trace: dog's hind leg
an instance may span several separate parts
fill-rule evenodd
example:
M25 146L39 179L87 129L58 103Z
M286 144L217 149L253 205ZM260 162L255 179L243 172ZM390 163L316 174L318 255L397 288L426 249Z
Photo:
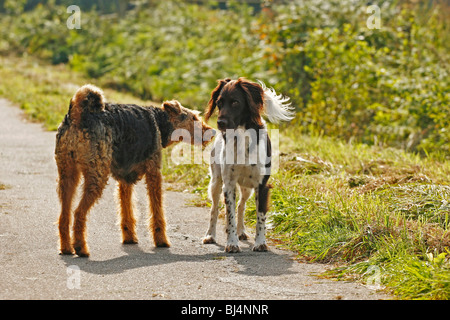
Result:
M104 188L106 186L108 179L108 173L106 172L102 173L98 168L103 166L91 167L84 173L84 179L83 194L79 204L74 213L74 217L73 234L74 232L73 247L77 255L81 257L89 257L89 252L86 241L86 223L88 211L101 196Z
M246 201L248 200L252 193L252 189L246 187L240 186L240 199L238 204L237 215L238 219L237 228L237 233L240 241L241 240L248 240L249 236L246 234L244 221L245 211Z
M162 193L162 176L160 170L158 166L153 166L146 172L146 181L149 198L150 202L151 212L150 229L152 230L154 242L157 247L170 247L170 243L166 235L166 223L164 215Z
M207 232L203 240L204 244L216 243L216 227L219 210L220 198L222 190L222 183L223 185L222 179L220 175L220 166L215 165L211 165L211 181L209 187L209 195L212 202L210 212L211 217L209 227Z
M118 185L118 195L120 203L121 226L122 232L122 240L123 244L135 244L138 242L137 237L135 230L136 222L133 212L134 207L132 194L133 192L133 185L119 180Z
M61 159L57 158L58 170L59 175L58 180L58 193L61 205L61 211L58 222L59 226L60 246L60 254L73 254L73 249L71 244L70 235L71 208L73 199L79 180L80 174L73 159L64 161L58 161Z

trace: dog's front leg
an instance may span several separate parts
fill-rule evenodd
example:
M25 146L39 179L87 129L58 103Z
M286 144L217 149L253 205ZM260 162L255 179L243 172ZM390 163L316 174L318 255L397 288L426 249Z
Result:
M233 253L240 252L239 244L239 240L237 235L236 216L235 212L236 206L236 198L235 194L236 188L236 182L228 181L224 186L224 195L226 207L226 216L227 220L226 225L227 240L227 244L225 250L226 252Z
M150 229L152 230L154 242L157 247L170 247L170 243L167 237L166 232L166 222L163 209L162 176L159 167L159 163L151 168L146 174L146 180L147 188L151 210Z
M219 212L219 205L220 197L222 190L223 183L220 170L220 166L216 164L211 164L211 180L208 192L212 202L210 212L211 217L210 220L210 224L207 233L203 239L203 243L206 244L212 243L216 243L216 228L217 220Z
M268 246L267 246L265 237L266 229L265 223L266 219L267 205L268 205L269 189L265 184L260 184L258 188L255 188L255 201L257 210L257 214L256 233L255 242L254 246L252 250L255 251L268 251ZM267 181L268 177L265 180Z

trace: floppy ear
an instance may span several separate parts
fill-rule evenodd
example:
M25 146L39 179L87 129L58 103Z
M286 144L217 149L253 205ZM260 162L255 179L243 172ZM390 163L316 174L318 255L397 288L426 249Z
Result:
M164 101L163 103L163 107L166 112L170 114L176 115L181 113L181 107L180 103L176 100L172 100L170 101Z
M222 89L227 83L231 81L231 79L227 78L223 80L218 80L218 84L216 88L212 91L210 100L209 101L207 108L205 111L205 120L206 122L210 118L214 111L216 107L216 101L220 94Z
M250 117L250 121L258 127L260 128L263 127L262 119L261 118L261 114L263 110L264 104L264 91L262 87L258 84L247 80L243 78L239 78L237 82L245 93L247 104L249 108Z

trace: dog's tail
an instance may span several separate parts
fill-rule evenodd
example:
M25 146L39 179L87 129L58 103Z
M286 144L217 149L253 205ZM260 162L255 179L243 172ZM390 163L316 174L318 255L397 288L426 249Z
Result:
M273 88L268 88L262 81L258 81L262 88L264 92L264 113L267 117L270 122L274 123L278 123L281 121L291 121L295 116L294 108L290 102L289 103L290 98L276 93Z
M105 107L105 99L102 90L95 86L90 84L86 84L78 89L71 101L70 106L70 111L71 115L80 115L85 112L95 113L102 112Z

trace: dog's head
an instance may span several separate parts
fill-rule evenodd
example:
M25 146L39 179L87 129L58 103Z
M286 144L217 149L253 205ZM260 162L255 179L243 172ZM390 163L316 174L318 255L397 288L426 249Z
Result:
M212 91L211 96L205 115L206 122L211 117L217 107L219 111L217 123L219 130L224 131L227 129L235 129L239 126L243 126L247 129L252 128L258 129L263 127L261 115L264 104L264 89L257 83L252 82L243 78L236 80L227 79L219 80L216 88Z
M172 136L176 136L178 139L171 139L169 145L177 141L182 141L197 145L201 145L206 146L213 138L215 134L215 130L202 121L199 111L191 110L182 106L177 100L173 100L169 101L165 101L162 106L168 115L171 123L174 129Z

